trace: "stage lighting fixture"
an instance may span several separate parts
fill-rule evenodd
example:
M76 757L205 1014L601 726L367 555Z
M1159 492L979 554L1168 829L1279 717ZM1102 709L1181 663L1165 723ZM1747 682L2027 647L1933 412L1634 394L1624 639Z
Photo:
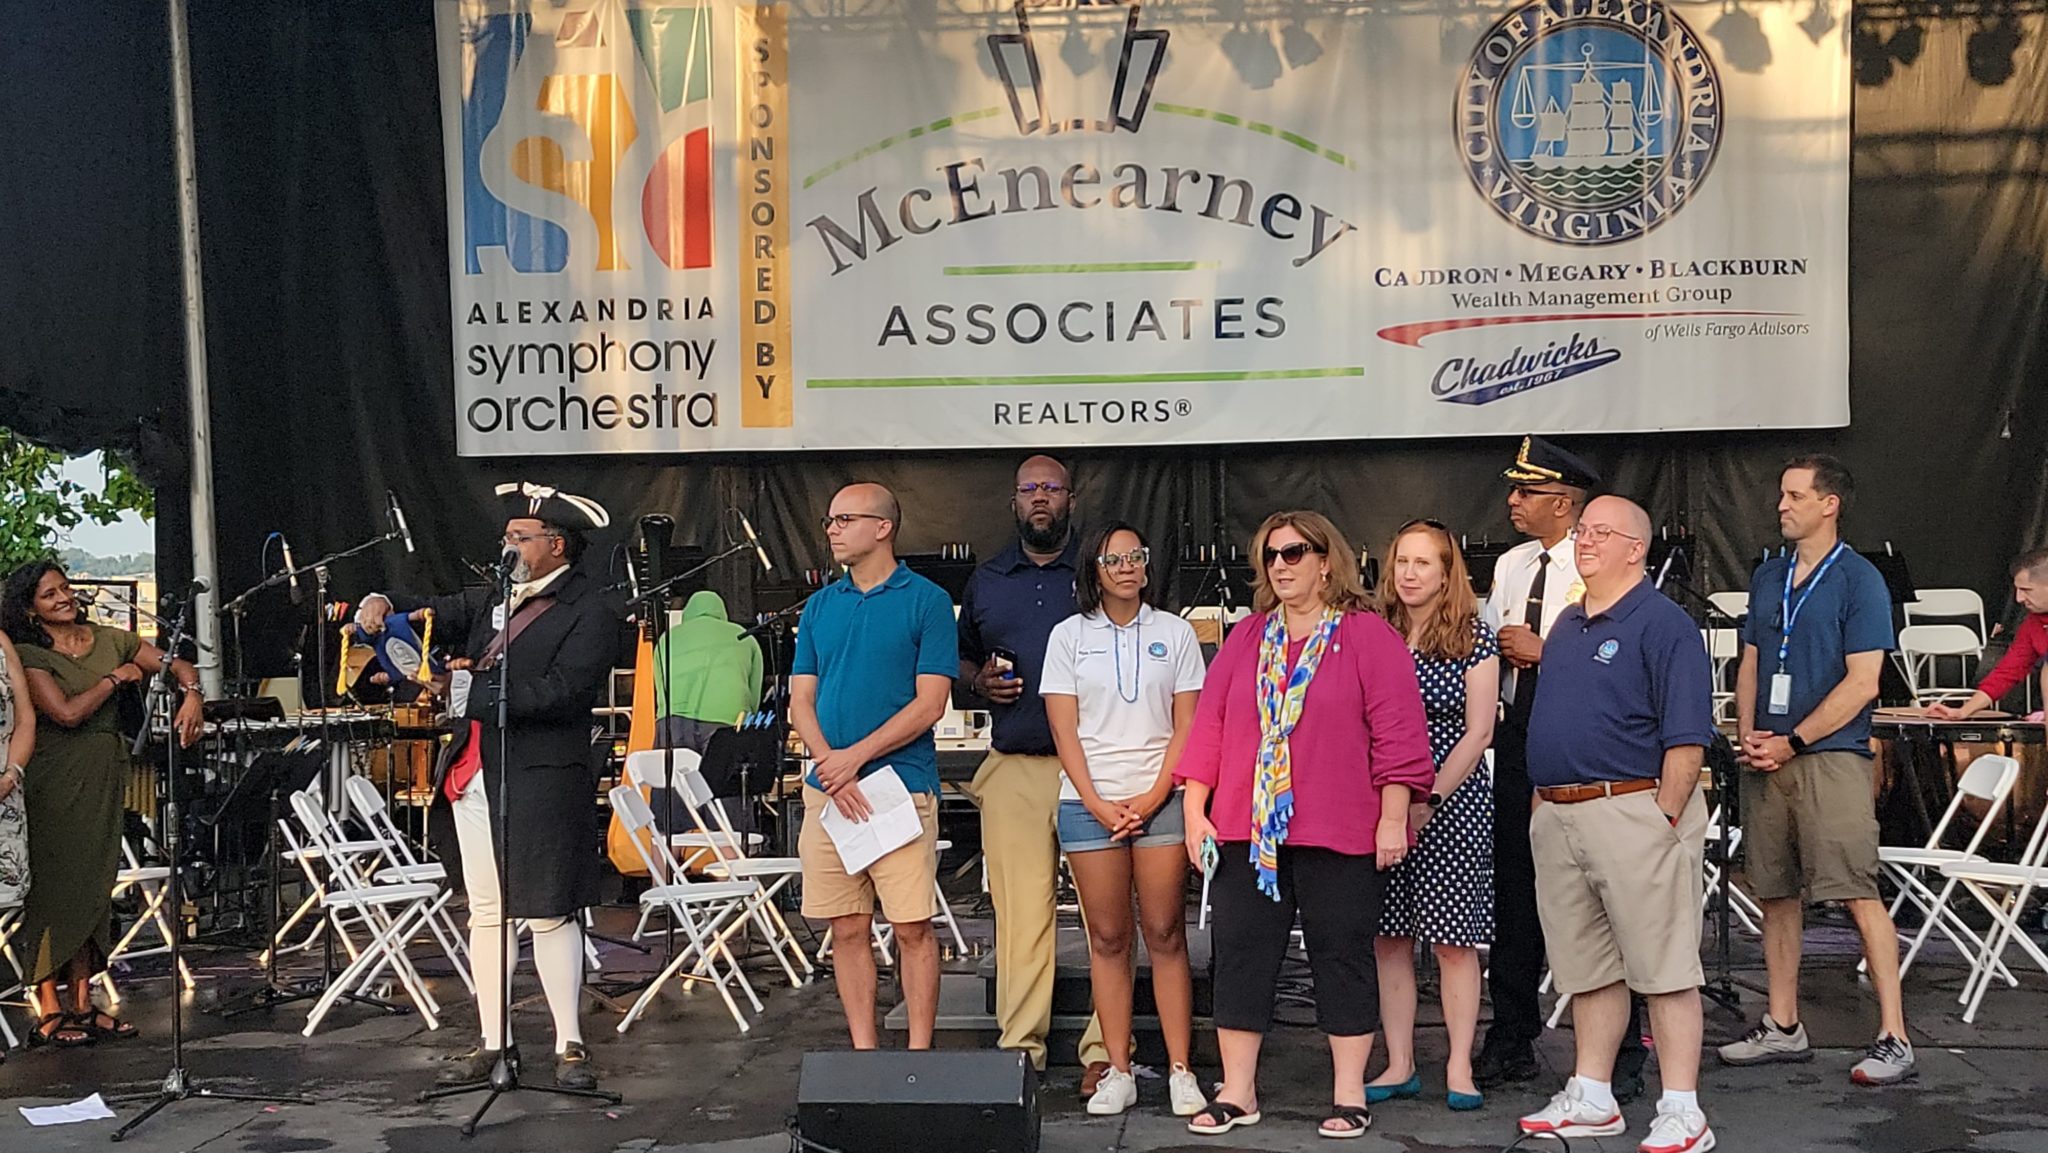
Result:
M1245 23L1240 23L1222 37L1223 50L1246 85L1256 91L1271 88L1283 72L1282 61L1269 31L1263 28L1254 29Z
M1925 29L1917 23L1907 22L1894 31L1887 43L1887 51L1901 66L1910 67L1918 60L1924 48Z
M1708 31L1722 44L1724 59L1739 72L1762 73L1772 63L1772 52L1768 37L1756 16L1746 11L1738 4L1730 4Z
M1895 64L1876 28L1870 24L1859 22L1853 28L1851 39L1853 75L1856 84L1866 87L1880 87L1890 80L1894 72Z
M1312 64L1323 55L1323 47L1312 33L1297 20L1284 27L1281 36L1282 49L1290 68L1301 68Z
M1966 55L1970 76L1984 87L1997 87L2009 81L2015 73L2015 56L2021 44L2022 32L2009 12L1996 23L1981 27L1972 33L1966 44Z
M1821 42L1836 25L1836 19L1829 0L1814 0L1813 7L1799 25L1813 43L1818 46Z
M1088 41L1081 31L1078 18L1070 18L1060 52L1061 57L1075 76L1085 74L1097 64L1095 52L1091 51Z

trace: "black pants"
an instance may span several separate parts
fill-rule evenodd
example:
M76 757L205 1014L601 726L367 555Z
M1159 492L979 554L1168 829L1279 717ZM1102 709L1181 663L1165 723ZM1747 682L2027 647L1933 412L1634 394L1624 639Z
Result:
M1282 846L1277 854L1279 901L1259 892L1247 842L1219 843L1219 864L1210 892L1213 918L1214 1022L1217 1028L1263 1033L1272 1025L1276 985L1298 909L1314 985L1318 1027L1331 1036L1359 1036L1377 1032L1380 1022L1374 945L1384 883L1372 856L1353 856L1319 848Z
M1533 789L1526 765L1527 711L1510 706L1506 720L1496 729L1494 771L1493 865L1495 889L1495 935L1489 958L1489 986L1493 1015L1488 1044L1533 1042L1542 1034L1543 1024L1538 992L1545 966L1544 944L1537 902L1529 817Z

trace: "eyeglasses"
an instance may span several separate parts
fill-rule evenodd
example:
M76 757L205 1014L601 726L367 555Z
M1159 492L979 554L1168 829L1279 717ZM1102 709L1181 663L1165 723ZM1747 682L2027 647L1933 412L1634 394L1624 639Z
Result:
M1060 482L1052 481L1042 482L1025 482L1017 484L1015 489L1016 495L1027 497L1042 491L1049 497L1055 497L1069 490L1068 486Z
M508 532L501 537L501 544L507 547L516 547L532 541L559 538L559 534L549 532L525 534Z
M1279 548L1268 547L1263 550L1263 559L1265 567L1271 567L1276 560L1282 560L1290 566L1298 564L1309 554L1324 555L1324 551L1307 542L1298 541Z
M1141 567L1148 565L1150 553L1149 547L1142 546L1124 553L1107 553L1097 556L1096 561L1101 568L1115 568L1120 566Z
M1552 489L1541 489L1523 486L1516 486L1510 492L1514 494L1518 494L1524 498L1535 497L1568 497L1573 494L1565 491Z
M1582 523L1578 529L1579 535L1597 545L1606 543L1612 536L1620 536L1628 540L1638 542L1643 541L1642 537L1620 531L1608 525L1591 525Z
M840 513L826 515L820 520L821 528L828 532L834 527L847 528L858 520L869 519L883 521L890 519L877 514L857 513Z

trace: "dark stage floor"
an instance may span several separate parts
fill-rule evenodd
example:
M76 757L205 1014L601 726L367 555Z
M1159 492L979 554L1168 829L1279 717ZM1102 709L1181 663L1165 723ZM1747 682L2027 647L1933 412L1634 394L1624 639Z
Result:
M843 1045L843 1027L829 979L797 991L761 972L755 980L768 1009L744 1037L712 995L680 996L621 1038L609 1013L592 1012L586 1023L606 1085L626 1095L622 1106L595 1109L536 1095L500 1102L472 1143L455 1134L470 1103L415 1104L443 1060L473 1044L473 1013L452 977L435 982L451 1023L431 1033L412 1020L343 1007L311 1041L300 1036L304 1005L223 1022L209 1008L252 976L244 954L203 955L187 1054L193 1076L223 1089L300 1091L316 1103L272 1108L201 1100L178 1105L129 1139L124 1149L262 1153L478 1151L686 1150L775 1153L785 1149L802 1053ZM1874 1004L1853 977L1853 936L1822 924L1809 933L1807 1023L1821 1054L1810 1065L1737 1071L1708 1067L1702 1097L1724 1149L1931 1153L1938 1150L2048 1151L2048 976L2026 969L2020 989L1994 988L1976 1026L1962 1025L1954 999L1964 973L1951 954L1917 967L1908 980L1909 1012L1922 1070L1918 1083L1881 1091L1851 1086L1846 1071L1874 1026ZM1145 1081L1141 1108L1123 1118L1089 1119L1074 1100L1075 1068L1055 1067L1042 1089L1044 1149L1058 1151L1238 1149L1305 1150L1320 1145L1313 1128L1327 1105L1327 1063L1317 1034L1286 1027L1267 1043L1265 1123L1216 1142L1195 1138L1165 1111L1163 1081ZM13 1107L151 1089L165 1067L169 981L130 981L128 995L145 1040L70 1051L14 1051L0 1071L0 1151L104 1148L113 1120L32 1131ZM1479 1114L1452 1115L1441 1104L1441 1083L1425 1075L1432 1099L1386 1104L1358 1150L1497 1151L1512 1135L1515 1115L1540 1105L1569 1068L1570 1033L1546 1037L1542 1053L1555 1074L1525 1091L1498 1093ZM978 998L970 957L948 978L947 1003L970 1013ZM1633 1150L1653 1109L1653 1096L1627 1110L1636 1127L1629 1138L1575 1144L1575 1149ZM544 1009L537 1002L521 1010L516 1027L540 1049L548 1036ZM1748 1023L1710 1007L1708 1042L1725 1041ZM1425 1006L1424 1062L1441 1061L1444 1037ZM607 970L645 969L648 959L608 947ZM1759 978L1753 944L1743 941L1743 976ZM604 928L629 928L625 910L608 910ZM969 921L969 935L986 940L987 922ZM538 991L523 973L521 995ZM1759 1011L1751 994L1744 1015Z

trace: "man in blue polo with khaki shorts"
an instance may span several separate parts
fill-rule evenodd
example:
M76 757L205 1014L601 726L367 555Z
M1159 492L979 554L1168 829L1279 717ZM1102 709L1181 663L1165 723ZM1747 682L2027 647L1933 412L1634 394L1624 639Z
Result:
M939 984L939 949L930 922L935 910L938 772L932 728L947 708L958 659L951 603L944 591L895 560L894 545L902 514L894 495L878 484L853 484L836 494L824 523L834 560L847 568L847 576L813 594L800 619L791 686L791 721L816 764L804 788L805 814L799 847L803 870L802 911L806 917L831 921L836 985L855 1049L877 1048L876 971L869 936L876 902L894 929L911 1050L932 1046ZM920 836L850 875L819 816L828 804L855 821L872 814L860 781L891 767L912 795L923 827Z
M1817 454L1794 459L1781 472L1779 527L1792 555L1768 559L1754 574L1736 695L1742 761L1749 770L1742 780L1745 880L1764 912L1763 941L1769 980L1769 1011L1747 1036L1718 1050L1722 1062L1736 1066L1810 1060L1813 1054L1797 1010L1805 901L1841 901L1856 922L1880 1016L1879 1036L1850 1072L1855 1084L1886 1085L1912 1078L1916 1064L1903 1017L1897 933L1877 886L1879 835L1869 742L1871 714L1886 653L1893 645L1891 598L1881 573L1840 538L1839 519L1853 496L1853 479L1837 459Z
M1664 1091L1639 1153L1706 1153L1716 1142L1696 1099L1702 1027L1700 941L1706 804L1698 788L1706 747L1713 739L1710 662L1694 622L1648 582L1642 569L1651 527L1646 512L1627 500L1607 495L1588 504L1573 542L1585 598L1562 612L1544 643L1542 684L1531 715L1526 762L1538 797L1530 825L1540 919L1557 989L1573 998L1575 1074L1545 1108L1520 1120L1525 1135L1567 1139L1618 1136L1628 1128L1612 1089L1615 1061L1629 1017L1631 989L1647 998Z

